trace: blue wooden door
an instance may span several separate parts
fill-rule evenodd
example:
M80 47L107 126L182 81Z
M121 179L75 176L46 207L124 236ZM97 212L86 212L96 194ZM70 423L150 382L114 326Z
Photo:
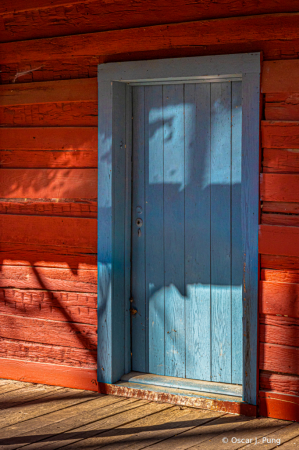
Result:
M133 87L133 178L132 211L132 370L160 375L237 384L242 384L242 287L241 184L241 81L227 82L195 83L142 86Z

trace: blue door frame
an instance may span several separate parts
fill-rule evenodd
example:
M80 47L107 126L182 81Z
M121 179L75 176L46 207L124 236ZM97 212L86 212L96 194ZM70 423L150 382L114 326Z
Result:
M130 323L130 297L131 207L131 159L132 137L132 86L141 84L170 83L194 81L201 82L217 80L229 80L242 77L242 185L241 189L242 209L243 265L243 401L255 405L257 401L258 315L258 249L260 138L260 79L261 57L260 53L246 54L213 56L102 64L98 68L99 104L99 172L98 195L98 381L104 383L114 383L131 370Z

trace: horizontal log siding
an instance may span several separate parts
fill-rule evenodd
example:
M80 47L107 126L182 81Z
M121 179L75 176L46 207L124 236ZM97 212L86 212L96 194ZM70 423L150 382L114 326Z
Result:
M255 3L232 0L211 3L207 0L193 5L186 0L162 1L154 0L149 9L147 4L124 0L115 2L48 0L22 2L5 0L0 9L0 80L0 171L0 240L0 322L11 325L2 327L0 357L8 368L10 359L14 367L26 368L25 378L30 379L30 363L35 372L43 373L45 364L62 371L58 382L67 386L67 377L76 370L76 386L92 388L87 379L96 367L96 225L97 113L97 93L96 78L97 64L104 62L262 51L264 59L262 81L264 104L262 131L261 209L260 247L261 252L260 315L260 412L277 417L280 405L299 397L298 348L297 322L299 318L298 303L299 269L298 235L299 215L298 180L299 170L299 56L298 7L295 1ZM59 332L67 339L56 339ZM278 393L275 399L268 394Z
M0 7L1 41L6 42L56 36L62 36L85 33L126 28L133 28L159 24L184 22L198 20L262 14L276 12L298 12L298 4L293 0L287 0L281 3L276 0L271 0L261 3L251 0L245 3L241 0L227 0L223 2L210 2L210 0L202 0L196 3L191 3L187 0L174 0L170 3L166 0L152 0L149 8L146 2L136 2L132 0L119 0L115 2L101 2L93 0L42 0L27 0L25 5L21 0L2 0ZM37 14L37 8L41 14Z
M220 34L223 44L241 46L255 42L268 43L277 40L291 41L299 39L298 21L299 13L290 14L274 14L196 21L165 25L159 25L76 35L55 37L46 39L37 39L34 46L31 41L10 42L0 44L1 59L4 64L12 64L23 61L51 61L69 56L71 47L73 56L78 58L87 57L93 58L95 54L104 56L119 55L131 52L158 51L162 49L179 48L199 45L204 46L218 46Z
M260 353L259 357L260 377L260 413L285 419L298 420L299 414L299 368L298 364L299 346L299 193L299 59L287 61L267 61L263 63L262 86L265 101L264 118L262 125L262 171L260 179L261 219L259 247L261 255L261 267L259 297L259 315Z
M74 371L96 371L97 365L97 272L96 267L97 227L97 85L96 78L76 80L24 83L0 86L0 181L0 362L0 376L6 376L7 359L14 361L22 368L34 363L42 367L42 363L51 364L53 368L70 366ZM82 381L77 387L83 387L87 384ZM60 384L67 385L67 379Z

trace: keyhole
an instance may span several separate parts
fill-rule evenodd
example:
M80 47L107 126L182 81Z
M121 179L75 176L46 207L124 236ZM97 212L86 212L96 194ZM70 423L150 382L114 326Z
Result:
M142 219L138 218L137 218L135 223L137 223L135 224L139 227L142 227L143 223Z

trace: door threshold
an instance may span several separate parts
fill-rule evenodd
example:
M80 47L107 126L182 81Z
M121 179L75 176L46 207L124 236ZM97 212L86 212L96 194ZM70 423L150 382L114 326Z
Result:
M198 380L165 376L151 374L138 372L131 372L121 377L121 381L125 382L141 384L142 385L164 387L177 390L186 390L194 393L199 392L217 395L231 396L237 398L239 402L242 397L243 390L241 385L237 385L215 382L204 381Z
M257 407L245 402L238 396L224 395L213 393L208 393L185 389L177 389L173 387L169 387L125 381L120 381L113 384L98 383L98 390L100 393L157 402L168 403L175 405L184 406L223 412L233 414L241 414L252 417L257 417Z

